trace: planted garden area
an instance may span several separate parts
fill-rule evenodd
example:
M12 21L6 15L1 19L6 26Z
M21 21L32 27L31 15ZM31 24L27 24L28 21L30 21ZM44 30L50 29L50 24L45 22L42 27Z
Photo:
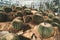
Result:
M1 30L0 34L1 32L0 36L0 40L59 40L60 34L60 16L59 15L55 15L55 13L51 10L43 10L45 11L41 10L33 9L25 7L14 7L8 8L10 7L4 7L3 11L0 11L0 32Z

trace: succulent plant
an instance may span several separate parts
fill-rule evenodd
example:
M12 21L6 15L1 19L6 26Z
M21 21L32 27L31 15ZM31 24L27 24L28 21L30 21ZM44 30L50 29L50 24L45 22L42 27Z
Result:
M53 36L54 32L54 31L53 27L47 27L49 26L45 27L45 23L43 27L43 25L39 25L38 31L40 35L44 38L48 38L52 36ZM47 25L47 24L46 23L46 25Z
M22 10L22 8L20 7L16 7L16 10Z
M8 16L4 13L0 13L0 22L6 22L8 20Z
M12 24L13 28L17 29L15 30L20 30L23 25L24 25L23 22L20 17L16 18L12 21Z
M53 20L53 22L55 22L60 24L60 18L58 17L54 17Z
M30 9L26 9L24 10L25 12L24 11L25 15L32 15L33 14Z
M47 20L45 22L52 24L50 23L54 22L51 20Z
M37 15L41 15L42 17L42 13L38 11L34 14Z
M4 11L7 13L12 12L12 9L8 7L7 7L3 9L5 10Z
M39 23L43 22L43 17L39 15L33 15L32 19L33 17L33 23L36 24L41 24Z
M53 18L54 15L52 14L48 14L49 19L50 18Z
M32 17L30 16L26 16L25 19L25 23L28 23L32 21Z
M58 24L59 23L53 22L51 24L54 28L55 26L58 27L60 30L60 25Z
M14 16L18 17L23 17L23 16L22 12L18 12L17 15Z

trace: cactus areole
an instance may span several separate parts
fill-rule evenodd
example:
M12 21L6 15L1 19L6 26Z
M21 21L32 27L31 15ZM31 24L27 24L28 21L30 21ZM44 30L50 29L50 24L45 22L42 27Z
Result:
M53 27L48 26L49 24L44 25L46 24L42 25L39 25L38 31L40 35L44 38L48 38L52 36L53 36L54 32L54 31ZM47 25L47 26L46 27L46 25Z

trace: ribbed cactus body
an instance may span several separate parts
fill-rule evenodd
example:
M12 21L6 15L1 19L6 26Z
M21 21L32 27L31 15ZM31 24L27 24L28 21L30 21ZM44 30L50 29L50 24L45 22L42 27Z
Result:
M37 24L41 24L39 23L43 22L43 17L38 15L33 15L33 23Z
M58 17L54 17L53 20L53 22L55 22L60 24L60 18Z
M17 30L21 29L22 25L23 27L23 22L19 17L15 19L12 21L12 25L14 29L15 28Z
M52 14L48 14L49 19L50 18L53 18L54 15Z
M54 31L53 27L47 27L40 25L39 26L38 31L40 35L44 38L48 38L52 36L53 36L54 32ZM46 25L47 25L47 24L46 23Z
M23 23L19 22L15 22L17 21L13 22L13 27L18 30L19 29L23 26Z

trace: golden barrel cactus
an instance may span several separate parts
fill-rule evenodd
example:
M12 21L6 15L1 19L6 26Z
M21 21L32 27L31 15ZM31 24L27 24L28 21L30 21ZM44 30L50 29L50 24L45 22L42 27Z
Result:
M50 24L46 23L47 24L41 23L38 28L38 31L40 35L44 38L48 38L54 35L54 30L52 26Z

